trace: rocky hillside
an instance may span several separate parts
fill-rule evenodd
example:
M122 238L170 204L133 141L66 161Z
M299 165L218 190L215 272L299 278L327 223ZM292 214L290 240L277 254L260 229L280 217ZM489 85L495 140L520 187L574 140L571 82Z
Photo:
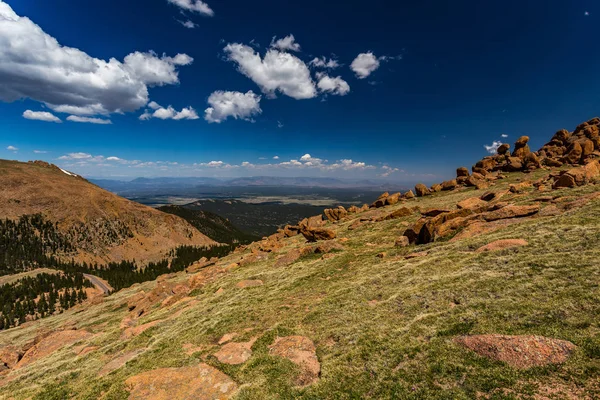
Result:
M13 399L159 399L182 398L221 399L328 399L351 398L386 399L600 399L600 285L600 189L595 151L569 159L571 137L580 137L577 130L561 140L561 152L523 150L484 159L471 170L459 167L457 179L430 187L419 185L408 193L383 194L373 205L330 209L220 259L204 260L180 272L120 291L89 306L76 306L61 314L0 333L0 357L5 369L0 374L0 395ZM528 141L520 139L516 149L524 149Z
M102 263L134 259L147 261L154 261L163 258L168 251L180 245L205 245L215 243L179 217L161 212L125 199L99 188L78 176L48 163L36 161L28 163L0 160L0 219L16 220L25 215L41 214L45 220L57 226L59 232L66 240L72 250L61 255L70 260L73 256L78 261L95 262Z

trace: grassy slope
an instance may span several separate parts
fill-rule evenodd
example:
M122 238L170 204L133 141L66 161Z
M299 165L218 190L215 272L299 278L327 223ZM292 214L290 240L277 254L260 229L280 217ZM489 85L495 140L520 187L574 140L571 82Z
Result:
M417 215L347 230L352 220L334 226L339 236L349 238L345 249L326 261L314 256L305 257L287 267L274 268L275 255L270 254L269 259L240 267L192 294L199 303L173 321L166 321L127 342L120 339L119 321L127 314L126 299L142 288L149 291L155 284L151 282L112 295L102 304L84 309L79 307L28 326L0 333L0 344L22 344L33 338L39 329L55 329L68 322L99 333L88 341L100 349L79 358L68 347L20 371L20 378L0 388L0 398L64 398L68 392L81 399L126 399L125 379L142 371L162 367L177 367L205 361L225 372L242 386L238 399L350 399L354 398L447 399L470 399L484 394L495 399L529 398L544 388L600 397L598 381L600 370L600 263L600 199L559 216L528 219L495 232L456 241L445 241L417 247L393 248L394 240L404 231L403 222L416 220ZM454 345L452 336L467 333L539 334L572 341L580 348L564 366L518 371L497 362L488 361ZM315 342L322 369L321 381L306 389L296 389L292 382L297 371L291 362L269 356L267 347L276 337L291 334L307 335ZM215 343L225 332L243 332L243 328L255 328L238 339L261 336L254 345L252 359L240 366L221 365L212 355L219 347ZM101 379L96 375L100 368L117 353L145 347L146 352L120 369ZM458 200L482 193L472 189L415 200L409 204L424 207L454 205ZM474 253L475 248L501 238L526 238L530 246L492 253ZM166 318L180 306L156 310L143 318L140 323ZM551 195L582 195L600 190L596 185L576 189L553 191ZM242 279L262 279L266 285L244 290L234 287ZM205 348L188 357L181 347L187 342ZM427 257L405 260L402 255L423 250L430 252ZM286 250L303 245L301 236L286 240ZM531 192L514 200L525 204L541 194ZM499 190L521 174L513 174L492 189ZM240 258L234 254L218 263L224 266ZM388 251L388 258L376 258L380 251ZM173 280L187 280L183 274ZM402 205L385 208L390 212ZM214 294L222 286L224 294Z

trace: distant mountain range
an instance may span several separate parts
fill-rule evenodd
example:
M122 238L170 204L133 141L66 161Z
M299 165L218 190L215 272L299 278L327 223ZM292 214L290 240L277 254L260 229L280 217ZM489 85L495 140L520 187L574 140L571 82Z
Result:
M223 179L203 177L173 177L137 178L129 181L102 179L89 179L94 183L101 187L114 192L140 190L162 189L178 189L202 186L217 187L285 187L324 188L333 189L338 188L367 189L405 189L405 185L391 183L384 180L352 180L333 178L311 177L284 177L258 176L227 179Z

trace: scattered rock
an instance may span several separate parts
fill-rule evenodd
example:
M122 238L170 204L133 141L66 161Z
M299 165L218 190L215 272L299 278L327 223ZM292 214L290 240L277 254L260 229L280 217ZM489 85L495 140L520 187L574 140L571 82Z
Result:
M13 346L7 346L0 348L0 366L4 365L9 368L14 368L17 364L23 355L20 350Z
M421 197L426 196L431 194L431 193L427 187L423 184L420 183L415 186L415 192L417 197Z
M415 194L411 191L413 190L410 190L404 194L404 198L407 199L413 199L415 198Z
M456 176L459 177L466 177L470 176L469 171L466 167L458 167L456 171Z
M453 180L445 181L441 184L442 188L442 191L454 190L457 186L458 185L456 180L455 179Z
M320 364L316 355L316 349L314 344L309 338L301 336L289 336L287 337L278 337L275 341L269 348L270 354L286 358L293 362L301 368L301 373L297 380L297 384L301 386L310 385L318 380L320 373Z
M479 252L496 251L511 248L526 246L528 245L528 241L521 239L504 239L498 240L492 242L477 249L476 251Z
M486 201L482 200L478 197L471 197L473 198L468 198L457 203L457 209L479 210L484 208L488 205Z
M15 367L16 368L21 368L49 355L67 346L90 337L92 334L84 330L65 330L51 333L28 350L24 354Z
M324 212L325 215L329 221L334 222L339 221L347 216L348 214L347 210L342 206L332 209L325 209Z
M489 212L483 215L483 217L487 222L503 219L514 218L518 218L530 216L535 214L539 212L540 208L539 204L534 205L524 206L508 205L497 210Z
M498 147L497 152L497 154L501 155L505 155L509 150L510 148L510 144L502 144Z
M223 400L231 398L237 392L238 386L229 376L206 364L202 363L196 366L176 368L162 368L148 371L129 378L124 382L130 389L129 400L155 400L188 399Z
M389 206L389 205L393 205L399 202L399 201L401 197L401 193L394 193L386 198L385 200L385 204Z
M254 343L256 339L249 340L251 341L238 343L236 342L231 342L223 345L221 349L213 355L222 363L232 365L237 365L241 364L245 362L251 357L252 353L251 347Z
M450 210L449 209L431 208L421 212L422 215L426 217L436 217L436 216L441 214L450 212Z
M511 367L519 369L525 369L533 367L564 363L571 355L576 348L574 344L568 341L538 336L519 336L497 335L476 335L459 337L455 339L457 343L475 352L481 356L507 363Z
M336 234L333 230L325 228L310 228L301 230L302 235L310 242L315 242L321 240L331 240L336 238Z
M301 256L301 252L297 249L293 249L289 251L284 255L278 259L277 260L274 265L276 267L280 267L289 265L293 263L298 260Z
M381 195L378 198L371 206L373 208L378 208L382 207L386 205L386 200L388 196L389 198L389 194L390 193L386 192Z
M410 243L408 237L404 236L399 237L401 238L396 239L395 244L396 247L405 247L410 245Z
M263 281L261 280L244 280L239 282L235 285L239 288L247 288L261 286L263 285Z
M377 256L379 258L383 258L387 257L387 252L380 252L382 253L378 253Z
M412 215L413 212L408 208L404 207L402 207L389 214L382 217L376 219L376 221L392 220L395 219L401 218L407 216Z

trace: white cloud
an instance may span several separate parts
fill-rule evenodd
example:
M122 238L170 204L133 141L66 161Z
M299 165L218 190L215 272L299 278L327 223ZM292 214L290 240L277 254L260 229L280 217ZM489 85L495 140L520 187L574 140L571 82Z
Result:
M230 117L237 119L250 120L252 116L262 113L260 106L261 96L256 95L251 90L246 93L227 91L215 91L209 96L208 101L210 107L205 110L205 119L210 123L219 123Z
M273 157L274 160L278 160L279 159L279 155L278 157L277 155Z
M501 136L502 138L506 138L509 136L506 134L502 134Z
M184 108L180 111L175 110L170 104L166 109L153 101L148 104L149 108L154 111L147 110L138 118L141 120L149 120L152 118L156 118L164 120L170 119L177 120L184 120L182 119L195 120L200 118L194 108L190 107Z
M68 121L82 123L87 123L104 125L108 125L112 124L112 121L107 119L89 117L85 117L72 115L66 118Z
M238 66L239 71L255 82L265 94L273 98L277 91L296 99L309 99L317 95L315 86L307 66L303 61L291 54L273 49L269 49L262 60L259 53L249 46L237 43L226 45L224 50L227 55L228 60L235 62Z
M296 42L293 33L287 36L278 40L274 36L271 42L271 48L275 48L284 51L290 51L299 52L301 49L300 45Z
M77 160L90 159L94 157L90 154L81 152L78 152L74 153L70 153L66 155L59 157L60 160Z
M350 67L359 79L363 79L369 76L373 72L379 68L380 62L378 58L371 52L359 54L353 61Z
M9 151L17 152L19 149L17 147L10 145L6 148Z
M337 60L333 59L332 59L327 60L324 56L320 58L317 57L310 61L309 64L310 65L317 68L321 68L334 69L339 67L340 65Z
M200 0L168 0L168 2L177 6L187 11L197 12L206 16L214 16L214 11L210 8L208 4Z
M33 150L33 153L38 154L44 154L48 153L48 151L40 150Z
M122 159L118 157L112 156L111 157L107 157L106 160L109 161L122 161Z
M492 154L496 154L498 149L502 144L502 142L498 141L493 141L492 145L484 145L484 147L488 153Z
M0 0L0 78L0 100L10 102L25 98L29 98L46 104L51 110L79 115L94 115L136 111L148 102L148 87L179 83L177 68L192 63L192 58L182 53L174 57L160 56L152 52L143 53L135 52L126 56L123 62L113 58L108 61L92 57L79 49L63 46L28 18L18 16L7 3Z
M27 119L34 120L49 122L61 123L62 121L57 117L51 113L50 112L26 110L23 114L22 116Z
M189 29L193 29L197 27L198 25L193 22L194 21L189 20L185 21L177 20L181 25Z
M284 124L282 122L278 121L277 122L277 127L280 129L284 127Z
M378 175L381 177L388 177L394 173L397 172L402 171L399 169L385 165L380 168L384 171L380 174Z
M317 77L318 81L317 86L321 92L329 93L331 94L343 96L350 92L350 85L339 76L333 78L323 73L317 73Z

